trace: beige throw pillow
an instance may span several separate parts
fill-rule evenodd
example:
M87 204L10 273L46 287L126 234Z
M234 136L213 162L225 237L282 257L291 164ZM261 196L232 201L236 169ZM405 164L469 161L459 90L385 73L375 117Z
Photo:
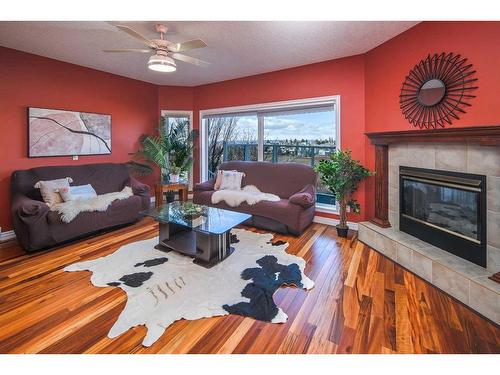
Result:
M214 186L214 190L219 190L221 185L222 180L222 176L223 172L222 170L218 170L217 173L216 180Z
M74 182L70 177L66 177L66 178L54 180L44 181L39 181L33 186L39 189L42 196L43 201L51 208L54 204L64 202L57 190L61 188L68 187L69 189L69 183Z
M240 173L236 170L230 170L226 171L222 170L218 170L217 172L216 179L214 186L214 190L220 190L221 188L222 181L224 172L231 172ZM243 175L244 177L244 172Z
M217 172L217 176L215 179L214 190L219 190L222 183L222 176L224 171L219 169ZM226 171L229 172L239 172L235 169L231 170L233 171Z

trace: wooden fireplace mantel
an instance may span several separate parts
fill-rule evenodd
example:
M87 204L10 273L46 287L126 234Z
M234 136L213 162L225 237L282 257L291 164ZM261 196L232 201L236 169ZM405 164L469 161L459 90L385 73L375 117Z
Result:
M370 139L372 144L377 145L388 145L393 143L416 142L429 142L440 143L455 142L476 144L489 145L500 145L500 125L492 126L481 126L454 128L449 128L425 130L414 130L390 132L376 132L364 133Z
M492 126L482 126L438 129L424 130L414 130L390 132L378 132L364 133L375 147L375 217L370 220L373 223L382 227L390 227L388 216L388 145L397 143L420 142L447 143L461 143L487 145L496 145L500 146L500 125L494 125Z

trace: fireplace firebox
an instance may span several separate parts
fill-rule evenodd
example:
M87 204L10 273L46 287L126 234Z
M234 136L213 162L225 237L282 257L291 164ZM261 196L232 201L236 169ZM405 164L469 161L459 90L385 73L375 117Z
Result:
M486 268L486 177L482 175L435 170L401 166L399 171L400 195L400 230L478 265Z

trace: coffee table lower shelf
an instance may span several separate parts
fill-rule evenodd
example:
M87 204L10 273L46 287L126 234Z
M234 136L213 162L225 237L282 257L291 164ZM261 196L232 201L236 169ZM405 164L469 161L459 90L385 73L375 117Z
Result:
M154 248L164 251L175 251L188 256L195 258L194 263L198 264L206 268L210 268L228 257L235 250L230 245L230 230L220 234L210 234L197 231L191 229L174 223L167 223L159 222L159 244Z

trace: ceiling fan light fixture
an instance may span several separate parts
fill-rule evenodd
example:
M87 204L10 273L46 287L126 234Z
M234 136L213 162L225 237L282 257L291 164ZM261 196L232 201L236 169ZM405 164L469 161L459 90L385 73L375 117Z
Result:
M185 63L201 66L207 66L209 63L199 59L179 53L199 48L203 48L207 46L203 40L199 39L190 40L180 43L173 43L164 38L168 28L164 25L158 23L155 27L155 31L160 34L160 39L148 39L128 26L122 25L114 25L120 30L126 33L147 46L148 49L131 48L107 49L102 51L112 53L123 52L150 53L152 50L154 54L149 58L147 65L150 70L158 72L172 72L176 71L176 64L174 60L179 60Z
M159 54L155 54L149 58L148 64L148 68L151 70L159 72L172 72L176 71L176 65L174 60L168 56L161 55Z

